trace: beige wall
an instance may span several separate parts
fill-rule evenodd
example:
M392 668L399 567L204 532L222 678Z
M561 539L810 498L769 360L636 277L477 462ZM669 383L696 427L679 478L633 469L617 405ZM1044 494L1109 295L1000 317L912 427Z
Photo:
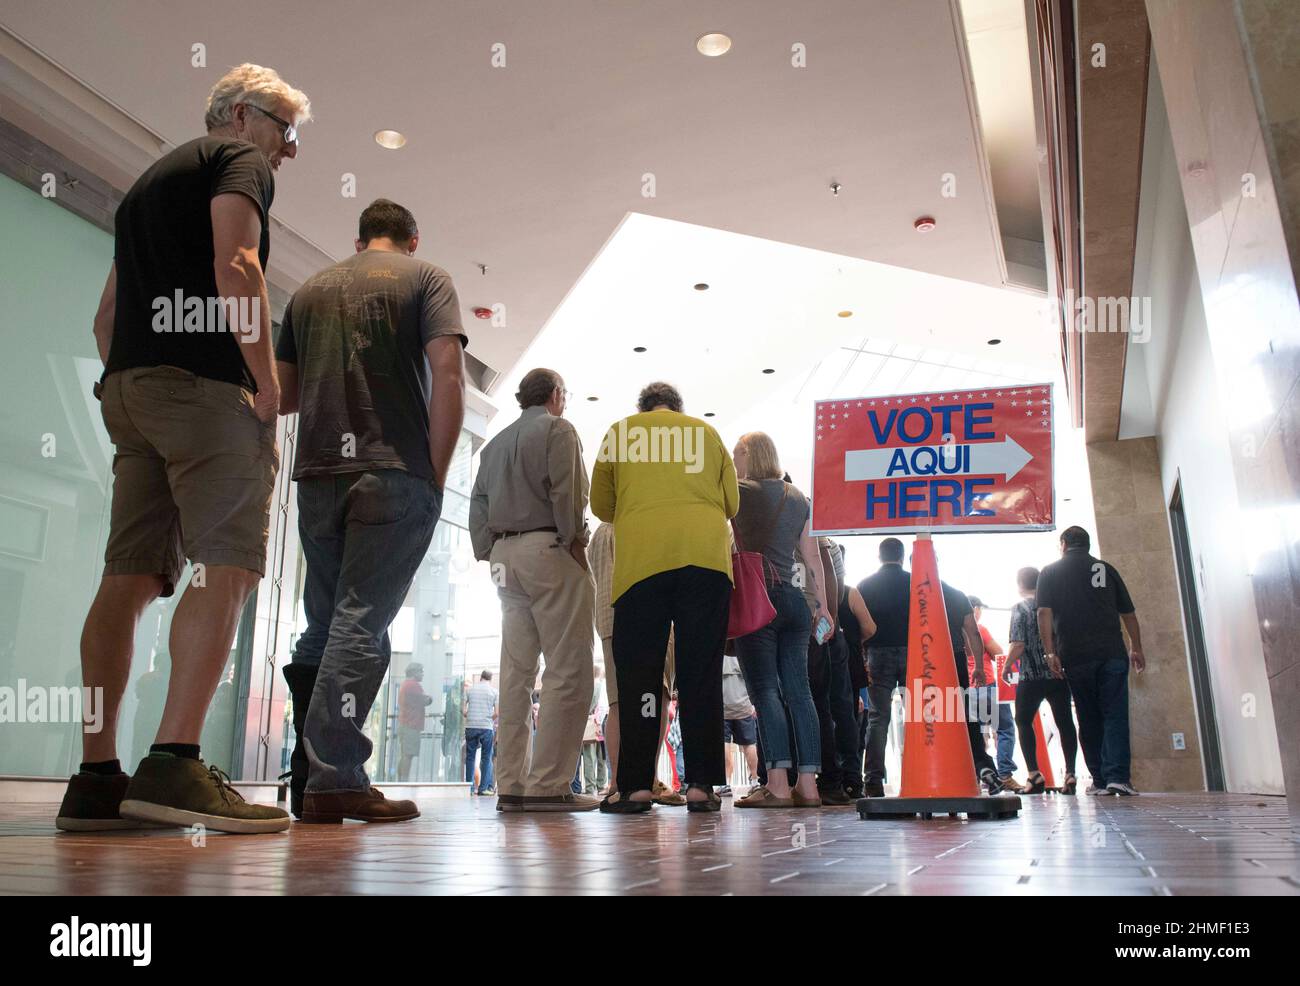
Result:
M1204 789L1197 724L1189 675L1183 625L1157 449L1154 437L1092 443L1087 446L1096 524L1093 553L1116 567L1132 595L1140 625L1147 669L1130 675L1130 719L1133 783L1140 791L1195 791ZM1187 747L1181 751L1173 750L1172 733L1183 732Z
M1300 239L1296 226L1300 192L1300 4L1288 0L1146 0L1152 45L1162 81L1220 391L1227 397L1233 465L1283 769L1293 820L1300 822L1300 551L1300 304L1296 292Z

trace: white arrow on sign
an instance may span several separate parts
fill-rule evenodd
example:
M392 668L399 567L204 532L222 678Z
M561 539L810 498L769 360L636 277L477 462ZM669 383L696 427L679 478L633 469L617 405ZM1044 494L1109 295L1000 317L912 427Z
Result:
M980 475L1003 475L1008 482L1034 457L1009 436L1000 442L975 443L965 446L957 445L907 446L851 451L845 452L845 481L892 479L915 476ZM923 449L935 452L934 471L930 472L931 461L928 456L922 462L927 472L916 472L911 469L914 454ZM906 455L909 466L908 471L897 471L891 476L887 475L890 464L899 450ZM955 473L949 471L955 462L961 461L963 449L969 449L969 468L962 468Z

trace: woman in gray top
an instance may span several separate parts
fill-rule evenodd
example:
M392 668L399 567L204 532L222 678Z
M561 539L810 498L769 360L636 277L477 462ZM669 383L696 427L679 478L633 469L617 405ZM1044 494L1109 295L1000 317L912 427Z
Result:
M782 479L783 472L773 441L764 433L752 432L740 437L733 454L739 481L740 505L735 520L738 550L761 551L768 574L768 595L777 614L770 624L736 640L736 648L747 690L758 714L758 727L767 769L767 783L734 803L739 808L821 807L815 780L821 765L819 722L808 681L808 645L812 620L801 590L810 572L815 580L818 613L833 623L834 614L828 609L822 563L815 539L810 536L810 504L799 490ZM787 770L796 767L799 781L791 789Z

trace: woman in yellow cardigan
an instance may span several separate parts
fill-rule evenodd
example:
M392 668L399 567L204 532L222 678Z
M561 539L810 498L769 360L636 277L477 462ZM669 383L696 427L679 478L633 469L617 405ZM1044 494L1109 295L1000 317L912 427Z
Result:
M613 646L618 692L621 698L620 747L616 789L601 805L602 812L637 813L650 810L657 754L665 651L671 626L675 638L677 686L685 755L688 811L717 811L721 805L713 786L725 783L721 673L732 584L728 520L738 510L739 496L734 462L715 430L703 420L685 415L680 394L668 383L653 383L642 390L637 413L616 423L606 433L591 480L590 505L595 516L614 525Z

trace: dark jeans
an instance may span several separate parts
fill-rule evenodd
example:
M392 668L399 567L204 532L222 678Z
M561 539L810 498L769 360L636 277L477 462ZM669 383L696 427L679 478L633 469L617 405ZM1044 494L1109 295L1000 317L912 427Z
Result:
M674 632L677 693L686 772L692 784L719 785L726 783L723 741L722 662L732 585L725 573L693 565L651 575L630 587L615 602L613 641L620 708L620 751L616 786L623 795L652 788L657 760L665 659L670 626Z
M869 784L884 783L885 754L892 711L892 699L895 688L903 686L906 675L907 647L868 647L867 660L871 684L867 686L868 704L866 734L865 781Z
M907 665L907 647L872 648L868 647L868 666L872 682L868 689L870 708L868 716L868 743L865 774L867 783L882 783L884 774L884 755L891 714L892 695L895 688L905 684ZM968 669L964 657L955 660L958 683L963 692L963 699L959 704L966 721L974 766L977 773L990 768L996 773L996 765L986 749L980 723L970 710ZM918 702L917 697L908 697L909 706Z
M493 750L494 730L487 728L466 728L465 733L466 746L465 761L465 780L473 785L476 754L480 749L482 753L480 772L479 794L493 789Z
M1129 658L1125 655L1096 658L1086 655L1081 658L1072 657L1064 669L1078 716L1080 739L1085 761L1096 785L1102 787L1111 783L1130 783L1130 742L1128 708L1128 688Z
M429 547L442 505L442 493L429 481L398 470L379 470L301 480L298 485L299 531L306 569L303 597L308 627L295 646L293 663L319 667L303 732L310 766L307 792L367 790L370 785L364 769L373 747L363 728L390 663L389 628Z
M818 781L819 785L832 789L847 786L861 786L860 749L858 745L858 725L855 713L855 694L852 688L848 660L848 645L842 632L838 630L827 644L818 645L813 637L809 641L809 684L819 721L822 768Z
M799 773L816 773L821 767L820 726L809 686L808 646L811 618L802 593L790 585L779 583L767 591L777 614L769 625L736 640L736 649L748 693L758 715L758 729L767 771L795 766Z
M1067 774L1075 774L1078 740L1071 709L1071 694L1068 682L1062 679L1023 679L1018 683L1015 702L1015 719L1019 732L1021 748L1029 773L1040 771L1037 755L1037 734L1035 728L1035 718L1043 700L1048 701L1060 735Z

